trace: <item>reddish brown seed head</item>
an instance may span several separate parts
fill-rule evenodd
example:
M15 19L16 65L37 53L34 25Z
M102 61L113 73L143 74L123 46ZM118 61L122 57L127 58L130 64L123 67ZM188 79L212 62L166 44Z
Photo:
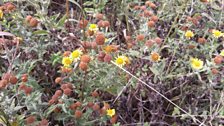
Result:
M5 88L7 86L8 82L5 80L0 80L0 88Z
M215 64L219 65L220 64L222 63L223 59L224 58L220 55L217 55L214 59Z
M69 88L65 88L67 89L63 90L65 95L70 96L72 94L72 90Z
M28 74L23 74L21 78L22 82L27 82L28 80Z
M154 14L151 18L152 21L157 22L158 22L159 18L155 15Z
M30 116L25 119L27 125L31 124L35 122L36 118L35 116Z
M25 94L28 95L32 92L33 88L31 87L26 87L24 90Z
M92 108L94 104L93 102L88 102L87 105L89 108Z
M96 90L91 93L92 97L98 97L99 95L97 91Z
M89 22L85 19L81 19L83 20L80 20L78 24L80 26L78 27L82 29L87 27L88 23Z
M204 44L206 41L206 39L204 38L198 38L197 42L201 44Z
M83 62L80 62L79 67L81 70L85 71L89 68L88 67L87 63Z
M92 60L91 59L90 56L86 54L87 55L82 55L81 58L81 62L88 63Z
M138 41L143 41L145 39L145 35L141 34L139 34L139 36L138 34L136 38L137 40Z
M56 96L62 96L62 91L61 90L57 90L55 93Z
M110 22L108 21L103 21L103 26L106 27L110 27Z
M30 15L28 15L25 20L26 23L29 23L32 18L32 16Z
M95 103L92 108L94 111L98 111L100 108L100 106L99 105Z
M152 28L155 27L155 22L153 21L148 21L148 27Z
M29 26L32 27L36 27L38 24L39 23L37 19L35 18L31 18L30 23L29 21Z
M104 62L110 63L111 59L112 61L112 56L110 54L106 54L104 58Z
M214 73L214 75L219 73L219 72L216 68L212 68L211 71L213 75Z
M99 13L97 14L96 15L96 19L101 20L103 19L103 14Z
M3 73L2 80L7 80L5 81L9 82L11 75L11 73L5 73L4 75Z
M39 126L48 126L49 121L46 119L42 119L40 123L39 122Z
M81 112L83 111L77 110L75 112L75 118L79 119L80 118L81 118L83 113Z
M101 34L97 34L95 41L96 41L97 45L103 45L105 42L105 38L104 34L100 33Z
M55 80L56 85L57 84L60 84L62 81L62 77L57 77Z
M159 45L162 43L162 39L158 37L157 37L153 40Z
M18 81L17 77L15 75L11 75L11 76L9 80L10 83L12 84L16 84Z
M104 22L105 21L101 20L97 23L98 27L104 27Z

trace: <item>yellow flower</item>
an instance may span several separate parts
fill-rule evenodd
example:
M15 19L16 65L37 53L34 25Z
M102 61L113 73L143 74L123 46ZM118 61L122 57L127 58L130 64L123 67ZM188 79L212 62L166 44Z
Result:
M150 54L152 55L150 56L152 61L156 62L160 61L160 55L158 53L154 52Z
M62 62L62 63L65 67L69 67L70 66L72 62L71 58L67 57L63 57Z
M126 64L126 60L125 56L118 56L115 62L117 65L121 67L125 65Z
M194 35L195 34L191 31L189 30L185 33L185 37L188 38L192 38Z
M220 54L220 55L224 57L224 49L223 49Z
M126 56L124 56L125 62L126 64L130 64L131 63L129 58Z
M82 51L79 49L74 50L70 55L70 58L75 61L79 60L82 54Z
M3 17L3 12L4 11L0 10L0 19L4 18Z
M190 59L191 63L191 67L194 69L198 70L203 68L203 63L204 65L203 61L197 58L192 58Z
M221 37L223 34L221 31L217 30L212 30L213 36L217 38Z
M111 117L113 117L114 116L116 112L115 113L115 109L108 109L107 111L107 115Z
M97 24L90 24L89 29L90 31L94 31L94 32L98 31L98 27Z
M105 42L108 42L110 40L106 38L105 37Z

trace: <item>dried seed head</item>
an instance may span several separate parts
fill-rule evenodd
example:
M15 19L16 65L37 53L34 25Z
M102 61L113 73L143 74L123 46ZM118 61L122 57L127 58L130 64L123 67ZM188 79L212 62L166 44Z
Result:
M62 77L58 77L55 79L55 83L58 84L62 82Z
M101 33L97 35L95 40L98 46L99 45L103 45L105 42L105 38L104 34Z
M98 111L100 108L100 106L96 103L95 103L92 108L94 111Z
M81 62L88 63L92 60L91 59L90 56L86 54L87 55L82 55L81 58Z
M219 65L220 64L222 63L223 59L223 57L219 55L217 55L214 59L215 64Z
M29 26L32 27L36 27L38 24L38 20L35 18L31 18L30 23L29 21Z
M139 34L139 36L138 34L136 38L137 40L138 41L143 41L145 39L145 35L141 34Z
M75 112L75 118L79 119L80 118L81 118L83 113L81 112L83 111L77 110Z
M26 118L26 123L27 125L31 124L35 122L36 118L35 116L30 116Z
M153 21L148 21L148 27L152 28L155 27L155 22Z
M80 62L79 67L81 70L85 71L89 68L88 67L87 63L83 62Z
M72 94L72 90L69 88L65 88L67 89L63 90L65 95L70 96Z

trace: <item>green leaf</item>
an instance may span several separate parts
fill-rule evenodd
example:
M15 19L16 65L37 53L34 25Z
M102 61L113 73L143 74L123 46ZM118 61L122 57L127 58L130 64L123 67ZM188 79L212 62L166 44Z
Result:
M89 6L93 5L93 2L92 1L88 1L83 4L85 6Z
M48 35L50 33L48 31L44 30L38 30L32 33L35 35Z
M58 21L57 26L58 27L62 27L64 24L66 20L67 16L65 15Z
M94 9L92 8L85 8L84 10L88 13L94 13Z

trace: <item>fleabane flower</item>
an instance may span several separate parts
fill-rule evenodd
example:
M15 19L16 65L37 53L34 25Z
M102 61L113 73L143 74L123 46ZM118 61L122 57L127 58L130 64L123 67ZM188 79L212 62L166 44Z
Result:
M81 50L79 49L74 50L70 55L70 57L73 61L77 62L76 61L80 59L81 55L83 54Z
M128 60L124 57L126 56L118 56L115 61L116 64L121 67L125 65L126 64L126 60Z
M111 117L113 117L114 116L116 112L115 113L115 109L108 109L107 111L107 115Z
M191 63L191 67L196 70L202 69L203 67L204 62L201 60L197 58L191 58L190 61Z
M155 52L152 52L150 56L150 58L153 62L157 62L160 61L160 57L161 58L159 54Z
M218 38L224 35L223 34L221 31L217 30L213 29L215 30L212 30L213 36L216 38Z
M97 32L99 28L98 28L97 24L90 24L89 29L89 30L94 32L95 34L96 30Z
M189 39L193 37L194 37L194 33L192 31L188 30L187 32L186 30L185 37Z
M65 67L69 67L71 65L72 61L73 60L69 57L63 57L62 62L63 66Z
M220 54L220 55L224 57L224 49L223 49Z

